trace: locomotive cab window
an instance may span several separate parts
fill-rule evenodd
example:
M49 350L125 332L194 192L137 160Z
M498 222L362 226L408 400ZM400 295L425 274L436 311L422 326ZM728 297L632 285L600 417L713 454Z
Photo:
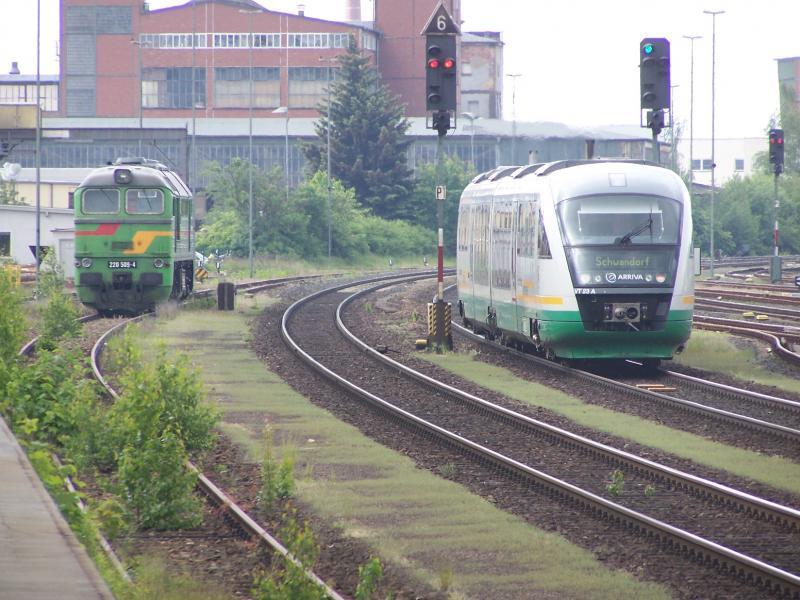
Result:
M130 214L161 214L164 210L164 196L162 191L157 189L129 189L126 194L126 211Z
M85 189L82 194L81 200L82 212L85 214L115 214L119 212L120 206L119 193L117 189Z

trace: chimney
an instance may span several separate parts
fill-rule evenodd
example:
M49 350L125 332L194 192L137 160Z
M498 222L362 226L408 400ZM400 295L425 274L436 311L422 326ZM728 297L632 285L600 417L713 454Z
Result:
M8 73L14 75L18 75L21 73L20 72L17 61L13 61L11 65L11 69Z
M305 4L298 4L298 15L302 17L304 16L305 12Z
M345 0L345 21L352 22L361 22L361 9L360 0Z

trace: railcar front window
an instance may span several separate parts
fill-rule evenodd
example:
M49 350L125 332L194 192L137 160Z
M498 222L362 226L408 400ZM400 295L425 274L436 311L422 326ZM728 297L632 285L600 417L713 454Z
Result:
M82 209L84 214L118 214L120 206L119 191L116 189L85 189L82 194Z
M677 250L680 237L681 207L677 201L665 197L632 195L604 195L573 198L560 202L558 209L565 252L575 287L614 288L638 286L653 287L667 287L673 285L677 264Z
M565 244L569 246L600 245L675 245L678 241L680 230L680 206L676 201L667 198L630 195L618 196L590 196L565 200L559 206L559 212Z
M164 210L164 196L162 191L157 189L129 189L126 195L126 211L130 214L161 214Z

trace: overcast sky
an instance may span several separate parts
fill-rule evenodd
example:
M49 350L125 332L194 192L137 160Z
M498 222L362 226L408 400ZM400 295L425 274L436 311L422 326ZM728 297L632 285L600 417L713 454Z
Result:
M681 36L703 36L694 42L694 126L696 139L711 136L712 17L702 10L726 12L716 16L716 137L761 137L778 107L777 58L800 56L800 0L674 0L658 3L639 0L461 0L464 31L502 31L504 43L505 74L521 74L516 80L516 118L520 121L555 121L574 126L631 125L639 124L639 90L638 45L643 37L666 37L671 43L673 98L676 122L685 124L685 135L689 134L691 43ZM11 61L17 60L23 73L36 73L36 0L0 0L0 72L8 72ZM57 74L58 0L42 0L41 73ZM337 20L344 18L344 0L304 0L308 16ZM257 0L266 8L295 13L298 0ZM504 117L511 119L512 78L505 77ZM176 0L150 0L152 9L184 3ZM362 0L364 19L372 13L372 0Z

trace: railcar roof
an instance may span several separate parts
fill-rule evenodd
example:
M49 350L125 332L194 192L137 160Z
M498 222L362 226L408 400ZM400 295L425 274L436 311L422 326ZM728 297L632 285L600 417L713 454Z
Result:
M636 159L611 158L607 159L590 159L566 160L517 166L500 166L476 176L470 183L479 183L483 181L497 181L506 177L517 179L531 175L545 176L557 171L573 167L606 163L633 164L652 166L663 166L650 161Z
M96 169L83 180L79 187L117 187L114 177L115 170L124 169L131 171L132 181L129 187L168 187L176 196L191 197L191 193L186 185L176 173L158 164L147 164L143 165L126 163L120 163Z

